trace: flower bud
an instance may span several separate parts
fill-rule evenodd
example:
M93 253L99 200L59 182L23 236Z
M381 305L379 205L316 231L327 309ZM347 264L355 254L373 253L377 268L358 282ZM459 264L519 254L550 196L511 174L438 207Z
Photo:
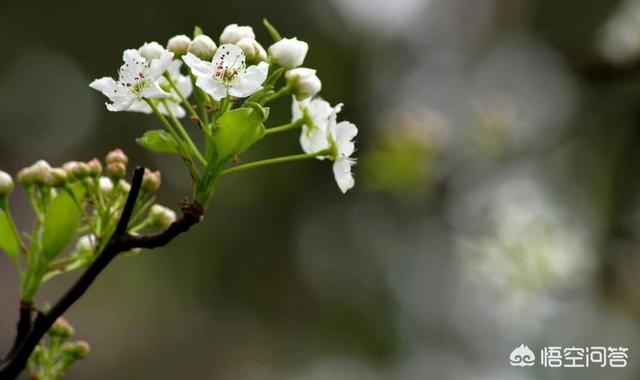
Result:
M39 160L27 169L30 173L28 175L33 182L34 183L40 185L45 185L45 182L48 176L50 171L52 170L50 165L44 160Z
M269 53L273 58L276 63L287 69L291 69L299 66L303 63L308 50L308 45L305 41L300 41L296 38L290 39L284 38L269 47Z
M151 208L149 215L154 225L163 229L168 228L176 219L176 215L174 211L158 204L154 204Z
M83 341L77 341L75 342L69 342L62 345L61 349L62 355L69 357L72 361L82 359L88 355L90 351L90 347L88 343Z
M226 26L222 33L220 37L220 44L235 44L239 41L244 38L248 38L255 39L255 35L251 26L239 26L236 24L231 24Z
M100 191L104 194L108 194L112 191L114 186L113 183L110 178L103 176L99 178L99 187Z
M188 51L196 56L201 59L206 61L210 61L213 57L217 49L215 42L209 37L205 35L199 35L193 39L189 47Z
M108 164L105 169L105 174L109 177L115 179L120 179L125 177L126 173L126 165L122 163L118 162Z
M159 59L165 50L158 42L152 41L153 42L144 43L138 50L139 54L143 57L149 61L153 59Z
M89 175L90 170L89 165L83 162L71 161L66 163L62 167L65 171L69 179L74 179L79 180L83 179Z
M8 196L13 191L14 187L14 183L12 177L7 173L3 171L0 171L0 198Z
M141 187L144 192L154 192L158 190L161 184L161 175L159 171L153 172L145 168L145 171Z
M185 35L177 35L168 40L167 46L167 50L174 53L174 57L179 57L187 53L188 50L191 43L191 39Z
M105 161L106 164L118 163L122 163L126 166L128 163L128 158L124 152L121 149L117 148L107 154Z
M316 70L305 68L298 68L287 71L285 74L285 78L292 89L298 101L312 97L318 94L322 87L320 79L316 76Z
M92 234L86 234L88 235L84 235L79 238L76 244L76 250L80 253L93 253L95 250L95 244L96 240L94 235Z
M121 193L125 195L126 195L130 192L131 188L131 185L125 180L120 180L118 183L118 185L117 190Z
M89 175L93 177L95 177L99 176L102 172L102 165L100 161L96 158L95 158L90 161L87 164L89 168Z
M248 61L256 62L265 61L268 59L267 54L264 48L253 38L245 37L238 41L236 45L241 48L245 55Z
M65 184L68 179L66 171L60 168L53 168L48 171L44 181L44 184L51 187L59 187Z
M74 333L74 329L65 318L59 317L54 323L48 332L48 336L60 338L64 341L70 338Z
M18 184L19 182L22 186L27 187L34 185L35 181L34 173L29 166L25 168L21 169L18 173L17 178Z

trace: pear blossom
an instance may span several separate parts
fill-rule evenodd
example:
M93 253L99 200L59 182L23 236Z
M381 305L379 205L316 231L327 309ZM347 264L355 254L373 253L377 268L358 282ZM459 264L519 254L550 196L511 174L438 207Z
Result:
M168 228L171 224L175 222L177 218L176 213L172 210L168 208L158 204L154 204L151 208L149 213L149 217L154 225L163 229Z
M269 47L268 52L276 63L287 69L292 69L302 65L308 51L308 45L305 41L300 41L296 38L290 39L284 38Z
M298 100L313 97L319 93L322 87L321 81L316 74L316 70L305 68L296 68L286 72L285 75L287 82L292 89Z
M352 123L345 120L340 122L331 124L329 130L329 137L334 148L334 155L330 158L334 161L333 166L333 171L335 179L342 193L345 193L354 186L355 182L351 169L355 162L351 157L355 150L355 145L353 141L358 132L357 127Z
M305 117L305 113L309 116L304 121L300 138L300 143L304 152L310 154L315 153L330 148L331 144L327 137L330 123L335 123L336 118L342 107L342 103L333 107L326 101L319 97L299 101L294 97L292 103L292 122L295 122ZM325 157L318 157L322 159Z
M168 40L167 45L167 50L174 53L174 56L177 57L181 56L187 53L191 43L191 39L185 35L176 35Z
M210 60L214 55L216 51L217 47L215 43L211 38L206 35L200 35L195 37L193 41L189 44L188 52L203 60Z
M0 197L3 197L8 195L13 191L14 187L14 183L12 177L7 173L3 171L0 171Z
M138 50L141 56L148 60L159 59L162 55L165 50L163 46L157 42L153 41L152 42L144 43Z
M109 98L112 103L107 103L107 109L112 112L127 111L150 113L151 111L144 99L163 99L172 96L162 89L158 80L170 64L174 54L163 49L158 58L147 59L134 49L128 49L123 54L124 63L120 68L118 81L107 76L93 81L89 86L99 91Z
M183 57L184 62L189 66L192 72L197 78L196 85L211 96L216 100L220 100L228 95L239 98L247 97L261 89L262 89L262 84L266 79L269 65L265 62L261 62L257 65L246 68L245 59L245 55L241 48L235 45L230 44L226 44L219 47L211 62L202 60L193 54L189 53Z
M234 44L238 43L241 39L246 38L255 39L255 34L251 26L238 26L238 24L231 24L226 26L222 33L220 37L220 44Z
M266 50L263 48L261 44L254 39L249 37L244 37L235 44L242 49L245 54L246 58L250 61L267 61L268 58Z
M113 183L110 178L103 176L99 178L99 187L100 191L104 194L108 194L112 191L114 187Z
M337 122L337 114L341 111L342 103L333 107L323 99L318 97L298 102L294 97L292 112L294 121L302 119L306 122L302 127L300 142L303 150L307 153L312 154L328 149L332 152L326 156L317 156L321 160L327 158L333 161L333 171L336 182L343 193L352 188L355 183L351 170L356 161L350 157L356 151L353 139L357 134L357 127L352 123L345 121Z

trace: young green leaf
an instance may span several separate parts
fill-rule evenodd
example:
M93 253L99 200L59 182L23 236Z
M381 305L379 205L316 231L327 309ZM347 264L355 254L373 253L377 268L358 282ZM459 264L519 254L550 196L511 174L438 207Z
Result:
M194 28L193 38L194 36L194 38L200 35L204 34L202 29L201 27L196 25Z
M217 151L221 160L225 161L249 148L264 136L265 130L263 123L265 111L260 112L253 107L243 107L225 113L218 121L219 129L214 138Z
M159 153L175 154L179 154L178 148L176 143L172 136L167 132L163 130L152 130L144 133L142 137L136 139L136 142L142 147L152 152Z
M6 252L13 260L17 259L19 251L19 246L20 244L12 230L11 223L8 218L8 215L0 208L0 249Z
M42 256L45 262L50 261L66 247L76 235L82 214L71 195L66 192L60 192L51 202L44 217L42 239ZM80 201L83 197L84 191L80 183L71 188L75 196L76 200Z

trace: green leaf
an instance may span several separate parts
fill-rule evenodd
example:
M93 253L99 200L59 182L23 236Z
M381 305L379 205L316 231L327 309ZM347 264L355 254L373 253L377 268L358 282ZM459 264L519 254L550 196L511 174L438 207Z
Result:
M226 161L236 155L245 151L263 137L265 133L265 129L262 123L265 115L265 111L260 112L254 107L243 107L224 113L218 120L219 128L214 138L217 151L221 160Z
M152 152L159 153L175 154L179 154L177 144L171 135L167 132L163 130L152 130L144 133L142 137L136 139L136 142L142 147Z
M20 244L13 231L9 217L1 208L0 211L0 248L8 254L13 260L17 260L19 251L19 246Z
M263 22L263 23L265 27L275 42L280 41L282 38L280 34L274 26L265 18L264 17Z
M42 256L46 264L66 248L66 247L76 235L80 222L82 214L71 195L65 191L58 194L51 202L44 217L42 237ZM72 189L76 199L81 202L84 195L84 191L81 184L76 184Z

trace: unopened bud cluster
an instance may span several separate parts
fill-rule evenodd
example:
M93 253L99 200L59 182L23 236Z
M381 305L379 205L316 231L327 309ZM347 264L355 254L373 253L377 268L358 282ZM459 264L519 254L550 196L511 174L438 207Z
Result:
M70 341L74 334L74 329L65 318L60 317L47 332L47 339L43 339L38 345L29 359L28 366L33 379L52 379L57 378L72 364L78 360L84 359L90 353L90 347L88 343L83 341Z

